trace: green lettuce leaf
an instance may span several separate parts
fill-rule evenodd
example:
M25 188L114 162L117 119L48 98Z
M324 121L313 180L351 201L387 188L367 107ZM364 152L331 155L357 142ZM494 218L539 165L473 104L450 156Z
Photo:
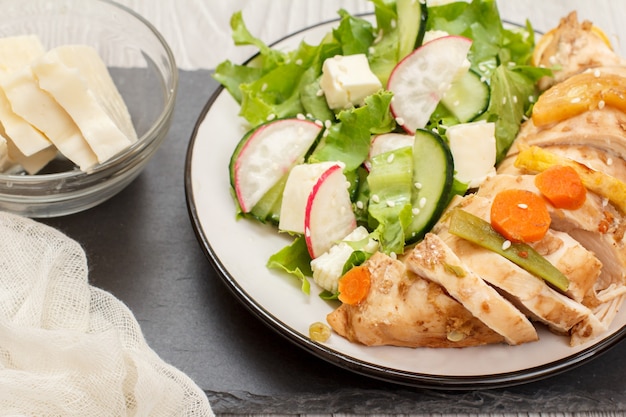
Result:
M311 264L311 259L303 236L299 236L290 244L271 256L266 264L268 268L281 270L289 274L293 275L301 281L301 290L306 294L310 294L310 283L307 277L312 276Z
M538 93L535 82L538 75L546 73L538 69L526 66L512 67L501 65L494 72L491 78L491 99L487 111L479 118L483 120L494 121L496 128L496 147L497 151L496 158L497 163L503 159L518 133L520 128L520 121L525 117Z
M371 194L368 211L371 218L370 227L374 229L374 235L380 243L380 250L385 253L394 253L399 254L403 253L407 235L406 231L410 225L413 219L412 193L414 189L413 180L413 147L406 147L400 149L379 154L371 159L371 170L367 180Z
M352 171L358 168L367 158L372 134L386 133L393 130L396 126L395 121L389 109L392 93L383 90L366 98L364 106L342 111L337 115L339 122L328 128L326 137L318 145L308 159L312 163L326 161L342 161L345 165L345 171Z
M347 11L342 9L338 12L341 18L339 25L336 29L333 29L333 35L338 44L341 45L342 55L367 54L369 48L372 44L375 38L374 29L371 23L364 19L350 15Z

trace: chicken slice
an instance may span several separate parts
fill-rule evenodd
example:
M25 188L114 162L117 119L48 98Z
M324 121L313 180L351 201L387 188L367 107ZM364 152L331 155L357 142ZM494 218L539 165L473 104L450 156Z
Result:
M358 305L343 304L327 316L327 321L335 332L351 341L370 346L387 345L410 347L465 347L504 342L503 337L486 326L459 303L445 293L442 287L408 271L402 262L381 253L376 253L365 263L370 271L372 281L370 291L366 299Z
M548 204L548 208L552 219L551 228L542 240L530 244L536 251L547 259L569 279L570 283L567 295L581 303L587 294L592 290L602 271L602 264L595 254L571 236L556 230L559 223L592 222L595 211L585 206L577 210L559 210ZM534 176L530 175L515 176L505 175L496 175L485 182L474 198L474 204L468 206L468 211L489 222L489 216L491 201L498 191L515 188L528 190L540 194L534 184ZM597 230L598 225L596 223L593 227Z
M562 145L552 145L542 146L543 149L559 156L567 158L584 164L594 170L603 172L614 177L626 182L626 161L613 152L586 145L560 144ZM517 153L504 159L498 166L497 172L501 174L520 175L528 173L523 168L519 168L514 165L517 155Z
M550 68L556 68L552 77L544 77L539 85L542 90L555 83L560 82L572 75L580 72L586 69L609 65L626 65L626 61L614 52L604 36L588 21L579 22L577 12L572 12L567 16L562 18L558 26L544 35L539 41L533 59L533 64L537 66L544 66Z
M454 252L466 265L488 283L501 290L504 296L529 317L536 321L542 322L558 333L567 333L575 325L588 316L593 314L591 310L579 303L552 289L541 279L535 276L498 254L449 233L449 223L445 216L433 230ZM456 206L476 215L475 211L484 210L483 199L473 196L469 196Z
M516 139L507 153L507 158L515 157L521 149L531 146L538 146L543 147L559 145L574 146L587 146L607 152L609 156L626 159L626 114L615 108L607 106L601 109L592 109L546 127L536 127L531 118L523 123Z
M567 233L574 241L563 234L559 235L565 246L566 253L556 253L552 255L539 247L539 251L565 273L573 284L568 294L578 301L582 300L587 307L594 307L621 294L626 284L626 243L623 238L626 227L622 214L598 195L588 192L585 203L581 208L574 210L557 209L548 204L552 220L551 229ZM533 175L497 175L485 181L477 195L491 197L499 190L511 188L521 188L536 192ZM603 298L599 296L604 292Z
M450 295L466 307L470 312L493 330L502 335L507 343L514 345L538 340L537 332L527 317L459 259L457 255L447 246L443 240L433 233L428 233L423 240L410 251L405 261L408 269L443 286Z

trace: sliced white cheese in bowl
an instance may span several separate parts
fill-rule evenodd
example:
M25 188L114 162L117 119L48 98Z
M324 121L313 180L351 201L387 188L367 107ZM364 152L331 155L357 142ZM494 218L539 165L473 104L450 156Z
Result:
M58 152L56 146L51 146L27 156L22 153L11 140L7 140L8 155L11 162L15 163L27 173L33 175L37 173L41 170L52 160L56 157ZM8 171L14 167L8 169L5 167L2 172Z
M29 157L35 154L43 155L56 155L52 144L44 134L14 112L8 99L2 90L0 90L0 120L7 140L15 145L23 156ZM0 78L5 77L13 72L21 69L28 65L35 59L43 55L45 51L38 37L33 35L0 38ZM40 152L46 149L50 150L47 152Z
M128 110L104 63L96 50L88 45L64 45L50 50L32 64L32 69L38 80L40 88L49 93L69 115L81 131L83 136L101 163L128 147L138 139Z
M67 112L58 104L52 96L40 88L30 66L29 66L0 79L0 83L15 113L23 118L46 135L62 154L78 166L81 170L86 171L97 164L98 160L95 154L87 143L79 129Z
M0 171L4 171L10 168L12 164L12 162L9 156L7 139L2 136L0 136Z

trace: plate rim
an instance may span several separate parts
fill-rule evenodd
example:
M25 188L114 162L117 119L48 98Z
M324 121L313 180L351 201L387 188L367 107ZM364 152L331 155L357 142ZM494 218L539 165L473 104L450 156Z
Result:
M184 170L184 187L187 210L192 224L192 228L204 254L222 281L230 291L253 315L290 342L319 358L346 370L368 377L392 383L419 388L446 390L467 390L502 388L535 382L573 369L599 357L621 342L626 336L626 324L610 335L584 349L562 358L534 367L490 375L469 376L461 375L442 375L412 372L379 365L355 358L306 337L286 324L257 302L246 291L231 274L223 264L213 249L210 241L203 229L196 205L192 182L192 161L199 130L216 100L223 94L229 94L223 85L218 85L202 109L195 123L186 151ZM339 17L319 22L288 34L273 42L269 46L275 45L313 29L338 22ZM521 27L522 25L503 19L503 23ZM244 65L257 57L258 53L245 60ZM354 16L373 16L373 13L361 13Z

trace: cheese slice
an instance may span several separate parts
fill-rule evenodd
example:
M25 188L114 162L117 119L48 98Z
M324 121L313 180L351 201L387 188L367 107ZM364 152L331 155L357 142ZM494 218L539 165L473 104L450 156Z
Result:
M0 85L4 90L14 112L23 118L46 135L62 154L78 166L81 170L86 171L97 164L98 160L95 154L91 149L77 126L68 114L54 99L51 95L39 88L38 83L29 65L21 70L15 71L0 80Z
M53 148L52 144L44 134L14 112L8 99L2 90L0 90L0 121L7 139L15 145L24 156L30 156L48 148ZM38 37L31 35L0 38L0 79L4 78L13 72L19 70L28 65L35 59L41 56L45 51Z
M95 49L86 45L66 45L57 47L45 53L42 57L32 64L32 69L38 80L40 88L48 92L73 119L101 163L128 147L138 139L128 110L110 75L106 66Z
M55 146L51 146L31 155L25 156L15 145L10 139L7 139L7 144L9 160L14 164L18 165L27 173L33 175L37 173L47 165L52 160L57 156L58 152ZM10 171L13 167L6 167L2 170L5 172Z
M0 136L0 171L4 172L10 169L13 164L9 155L8 147L8 143L5 137Z

